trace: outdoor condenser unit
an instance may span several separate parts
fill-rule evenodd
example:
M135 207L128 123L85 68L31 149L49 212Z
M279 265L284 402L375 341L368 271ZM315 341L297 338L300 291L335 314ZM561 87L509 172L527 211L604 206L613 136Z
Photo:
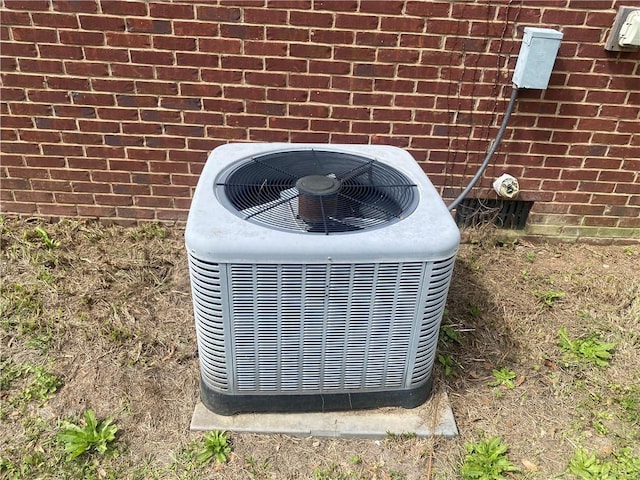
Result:
M342 410L386 406L418 407L430 394L438 334L459 241L459 231L439 195L409 152L387 145L227 144L215 149L208 158L194 194L185 234L188 255L201 373L201 400L210 411L225 415L241 412Z

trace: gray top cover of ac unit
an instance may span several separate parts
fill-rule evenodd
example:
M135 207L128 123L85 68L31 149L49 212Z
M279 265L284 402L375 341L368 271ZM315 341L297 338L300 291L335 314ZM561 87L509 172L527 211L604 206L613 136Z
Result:
M201 260L216 263L250 263L305 264L434 261L448 258L456 253L460 239L459 231L443 201L421 168L409 153L397 147L376 145L317 144L262 143L231 143L216 148L210 154L198 182L189 213L185 235L186 250ZM402 220L376 229L329 235L282 231L247 221L225 207L217 197L216 186L219 177L233 165L240 165L254 156L293 150L312 150L341 152L373 159L396 169L417 185L418 203L414 211Z

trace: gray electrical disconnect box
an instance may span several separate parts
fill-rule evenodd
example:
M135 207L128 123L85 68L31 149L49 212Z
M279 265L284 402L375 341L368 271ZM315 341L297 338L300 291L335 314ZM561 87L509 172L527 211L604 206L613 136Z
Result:
M555 30L551 29L531 27L525 27L523 40L514 72L512 81L518 88L541 89L546 89L547 87L563 34Z

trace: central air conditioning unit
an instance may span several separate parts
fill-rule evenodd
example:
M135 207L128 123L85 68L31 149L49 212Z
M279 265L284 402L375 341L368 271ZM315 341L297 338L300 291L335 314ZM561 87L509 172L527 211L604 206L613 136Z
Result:
M218 414L228 415L240 412L343 410L387 406L417 407L429 397L438 335L459 242L459 231L438 193L411 155L397 147L364 145L266 144L228 144L215 149L208 158L194 195L185 232L200 362L200 394L205 407Z

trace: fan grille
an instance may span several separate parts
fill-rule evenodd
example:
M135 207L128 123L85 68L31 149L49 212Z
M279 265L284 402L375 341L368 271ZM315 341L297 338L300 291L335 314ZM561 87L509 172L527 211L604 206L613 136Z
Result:
M399 221L409 215L417 205L416 185L411 182L399 171L379 161L361 156L337 152L312 150L295 150L268 154L251 158L222 175L216 186L219 198L226 207L246 220L276 229L299 232L326 234L351 232L380 227ZM313 185L308 190L304 185Z

